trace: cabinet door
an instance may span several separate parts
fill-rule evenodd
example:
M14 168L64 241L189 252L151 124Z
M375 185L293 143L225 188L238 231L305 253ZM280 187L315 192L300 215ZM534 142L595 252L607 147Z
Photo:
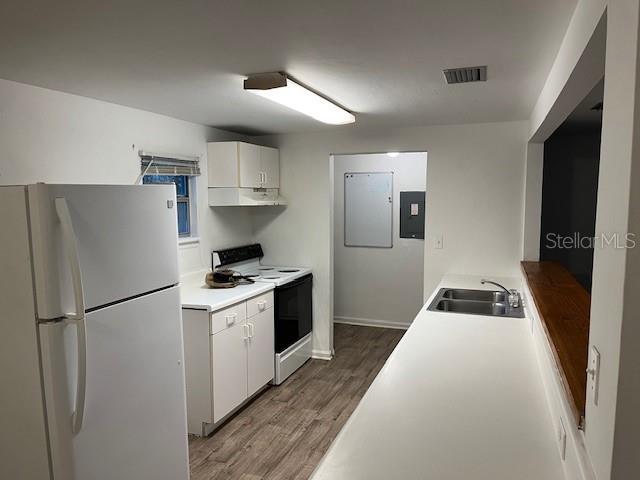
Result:
M274 309L270 308L262 312L247 320L250 334L248 353L248 395L250 396L274 378Z
M245 323L239 323L211 336L212 345L213 379L213 410L214 422L217 422L242 403L247 397L247 344L249 340L246 337L247 327Z
M240 173L239 183L239 187L258 188L262 187L261 163L260 156L260 146L239 142L239 175Z
M238 187L239 183L238 176L238 146L239 142L213 142L207 144L208 187Z
M261 169L264 174L265 180L264 188L279 188L279 180L280 176L279 171L279 150L275 148L265 147L260 147Z

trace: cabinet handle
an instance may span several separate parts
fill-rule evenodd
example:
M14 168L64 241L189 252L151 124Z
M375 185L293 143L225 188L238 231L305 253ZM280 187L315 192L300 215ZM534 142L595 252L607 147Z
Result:
M244 324L243 327L244 335L243 340L247 340L250 338L249 335L249 328L248 324Z
M237 313L236 313L229 315L225 316L227 326L231 326L231 325L235 324L237 317Z
M250 323L248 324L249 330L249 338L253 338L254 334L254 324Z
M265 172L263 172L264 178L264 184L266 185L268 182L267 177L268 179L267 173Z
M259 310L264 311L267 303L266 301L260 301L259 303L258 301L258 306Z

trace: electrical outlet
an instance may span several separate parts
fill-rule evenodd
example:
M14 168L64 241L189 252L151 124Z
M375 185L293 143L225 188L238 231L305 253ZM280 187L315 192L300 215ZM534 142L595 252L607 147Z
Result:
M567 438L566 431L561 417L558 424L558 432L557 439L561 458L564 462L566 455L566 446Z
M599 378L600 370L600 354L596 347L592 345L590 352L589 365L587 369L588 391L591 398L594 404L597 405L598 403Z

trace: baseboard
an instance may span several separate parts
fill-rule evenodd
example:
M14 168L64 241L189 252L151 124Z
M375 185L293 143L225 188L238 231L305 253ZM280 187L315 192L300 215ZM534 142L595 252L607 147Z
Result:
M323 360L327 360L327 361L332 359L332 355L331 351L317 350L313 349L315 350L312 350L312 358L315 359Z
M385 320L369 319L350 317L343 317L336 316L334 319L334 323L373 327L384 328L398 329L403 330L407 330L411 324L411 323L390 322Z

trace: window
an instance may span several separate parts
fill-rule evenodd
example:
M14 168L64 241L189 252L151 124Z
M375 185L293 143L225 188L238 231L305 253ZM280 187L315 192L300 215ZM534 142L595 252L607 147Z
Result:
M190 237L196 235L196 178L200 173L198 157L154 154L140 151L139 155L141 159L141 174L138 180L139 184L141 176L143 184L174 184L176 189L176 204L178 231L180 237Z
M176 204L177 208L178 230L179 235L183 237L191 235L191 210L190 185L189 176L183 175L144 175L143 180L143 184L175 184L176 188L177 203Z

